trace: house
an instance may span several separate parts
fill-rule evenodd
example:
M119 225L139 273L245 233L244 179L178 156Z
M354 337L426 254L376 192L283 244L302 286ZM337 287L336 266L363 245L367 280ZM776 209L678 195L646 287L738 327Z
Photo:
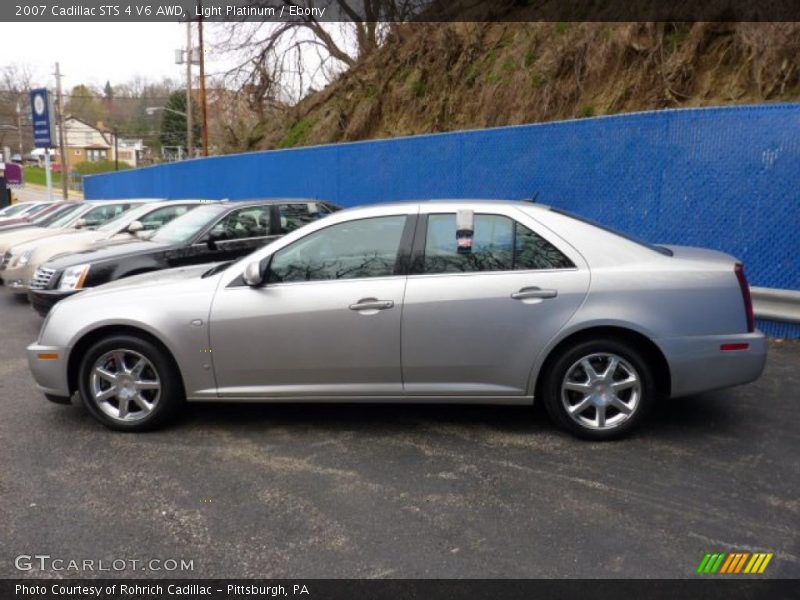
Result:
M145 152L145 147L142 140L120 138L115 140L114 132L99 122L94 126L74 116L69 116L64 119L65 151L70 167L82 162L115 161L115 148L118 160L134 167L138 166L141 158ZM56 161L60 163L60 135L57 128L56 143Z
M120 137L117 141L117 147L116 149L119 161L126 163L134 168L141 165L150 163L148 149L144 144L143 139L124 138Z

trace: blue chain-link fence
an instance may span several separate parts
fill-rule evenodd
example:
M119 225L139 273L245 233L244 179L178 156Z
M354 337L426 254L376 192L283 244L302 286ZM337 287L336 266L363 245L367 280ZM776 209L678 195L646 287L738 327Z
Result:
M800 290L800 104L773 104L756 106L671 110L578 120L207 158L85 178L86 198L162 197L171 198L249 198L269 196L318 197L347 206L395 200L457 197L518 199L536 197L539 202L562 207L655 242L702 246L729 252L745 261L752 286ZM761 327L772 335L800 337L800 326L762 322Z

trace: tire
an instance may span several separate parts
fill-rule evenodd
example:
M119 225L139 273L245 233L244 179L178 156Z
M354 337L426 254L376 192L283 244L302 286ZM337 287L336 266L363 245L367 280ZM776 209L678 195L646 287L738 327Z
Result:
M108 428L119 431L136 432L153 430L166 424L177 416L185 400L181 377L171 357L162 349L146 339L130 335L115 335L103 339L93 345L85 354L79 368L79 392L84 405L93 417ZM121 357L122 368L118 365Z
M652 368L643 357L631 344L612 338L604 338L577 343L561 351L554 358L545 374L542 388L543 400L547 413L555 424L580 438L597 441L617 439L627 435L640 426L656 399L655 381Z

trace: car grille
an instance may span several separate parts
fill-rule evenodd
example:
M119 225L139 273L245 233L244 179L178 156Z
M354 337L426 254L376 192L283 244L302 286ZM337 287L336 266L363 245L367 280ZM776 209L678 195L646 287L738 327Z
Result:
M0 260L0 270L2 270L6 268L11 258L11 253L10 251L6 251Z
M50 281L55 273L55 269L50 269L39 267L35 272L33 277L30 282L29 289L46 289Z

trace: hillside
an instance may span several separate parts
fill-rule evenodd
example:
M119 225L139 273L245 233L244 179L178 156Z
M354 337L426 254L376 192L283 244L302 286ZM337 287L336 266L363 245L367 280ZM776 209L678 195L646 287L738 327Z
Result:
M323 89L290 108L284 117L264 124L251 144L255 148L287 147L584 117L653 109L800 100L800 23L454 23L444 24L418 23L397 26L384 46Z

